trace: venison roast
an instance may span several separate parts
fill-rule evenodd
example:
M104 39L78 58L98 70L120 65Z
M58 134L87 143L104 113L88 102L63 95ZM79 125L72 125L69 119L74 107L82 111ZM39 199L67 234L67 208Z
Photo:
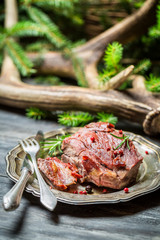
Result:
M121 189L125 187L134 182L137 176L138 171L139 167L142 162L143 158L138 152L133 143L130 139L126 138L122 130L115 130L114 125L109 123L103 122L99 122L95 123L91 123L82 128L77 132L71 136L63 140L62 146L63 154L61 160L66 163L69 163L76 166L81 177L80 179L81 183L86 182L91 182L98 186L102 186L111 188L116 189Z

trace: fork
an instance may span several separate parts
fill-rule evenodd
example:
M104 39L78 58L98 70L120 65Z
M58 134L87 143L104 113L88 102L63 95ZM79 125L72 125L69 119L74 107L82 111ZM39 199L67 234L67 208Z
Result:
M49 187L46 183L41 174L39 171L37 164L36 157L37 152L40 150L40 147L38 143L35 139L29 140L21 140L20 143L22 147L26 154L29 154L32 160L35 171L36 174L38 179L40 190L40 201L48 210L53 211L56 206L57 202L57 199L51 191Z

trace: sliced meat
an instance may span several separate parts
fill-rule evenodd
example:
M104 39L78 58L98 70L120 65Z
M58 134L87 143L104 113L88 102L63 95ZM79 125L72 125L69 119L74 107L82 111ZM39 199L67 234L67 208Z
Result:
M126 141L122 144L121 144L124 139L118 139L124 137L122 130L119 131L115 129L113 124L106 123L102 122L98 122L89 124L68 138L64 139L62 146L63 153L62 157L62 161L71 163L76 165L80 174L82 175L81 182L87 181L92 182L98 186L102 186L109 187L116 189L120 189L126 186L135 180L138 172L139 167L143 159L141 155L139 154L132 141L128 139L128 146ZM118 147L120 143L122 146Z
M76 184L77 180L77 178L79 178L81 177L78 172L78 169L73 165L69 163L65 163L56 157L50 158L52 157L44 159L40 158L37 161L38 166L40 170L50 181L57 189L63 190L67 189L68 186L74 184Z

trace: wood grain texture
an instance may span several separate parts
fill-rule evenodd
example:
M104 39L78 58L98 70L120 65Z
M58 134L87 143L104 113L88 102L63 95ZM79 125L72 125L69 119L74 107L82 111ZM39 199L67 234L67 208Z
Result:
M46 210L40 204L39 199L26 192L24 193L20 207L15 212L6 212L0 207L0 240L8 240L12 239L21 240L25 240L32 239L41 240L45 239L50 240L80 240L85 239L102 240L106 239L115 240L135 240L139 239L144 240L160 240L160 189L152 193L136 199L129 202L111 205L111 204L84 206L76 206L59 203L53 213ZM1 106L0 115L0 201L2 204L2 196L10 189L13 184L11 180L7 176L5 170L6 165L4 159L8 151L12 149L17 143L21 139L35 134L37 130L50 131L61 126L54 122L50 121L36 121L25 117L23 111L19 110L8 109ZM142 127L137 124L130 124L127 122L120 122L117 126L117 128L135 132L146 137L143 133ZM151 141L160 145L160 140L147 137Z

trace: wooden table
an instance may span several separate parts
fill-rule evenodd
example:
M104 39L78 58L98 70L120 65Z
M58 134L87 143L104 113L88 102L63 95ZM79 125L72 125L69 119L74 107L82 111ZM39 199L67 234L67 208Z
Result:
M138 198L126 203L83 206L77 206L58 203L58 204L54 212L49 212L40 205L39 198L35 197L30 194L25 192L22 199L21 204L17 210L12 212L5 212L1 206L0 210L0 240L15 239L24 239L26 240L31 239L40 240L38 239L51 240L73 240L86 239L97 240L101 239L112 240L127 240L131 239L138 240L160 240L160 189L154 192ZM1 105L0 116L0 194L1 204L3 195L13 186L13 182L7 177L6 170L5 157L8 151L17 145L18 140L36 134L37 130L49 131L60 127L57 123L50 121L34 121L36 120L26 118L24 112L2 107ZM123 121L118 124L117 127L143 135L146 137L139 126L135 124L134 125ZM153 142L159 145L160 144L160 140L148 138Z

